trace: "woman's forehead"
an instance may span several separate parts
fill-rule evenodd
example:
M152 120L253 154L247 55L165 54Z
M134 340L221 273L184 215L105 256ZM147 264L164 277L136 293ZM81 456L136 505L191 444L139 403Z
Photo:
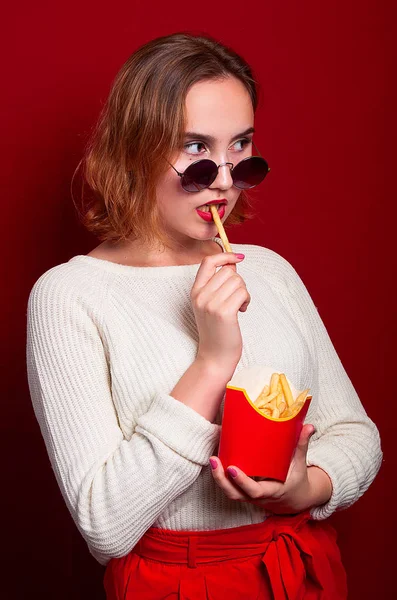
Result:
M222 80L213 80L200 82L193 85L187 93L185 113L186 119L185 132L199 132L203 134L210 134L216 138L233 137L253 126L254 118L254 113L251 98L245 86L238 80L234 78L229 78Z

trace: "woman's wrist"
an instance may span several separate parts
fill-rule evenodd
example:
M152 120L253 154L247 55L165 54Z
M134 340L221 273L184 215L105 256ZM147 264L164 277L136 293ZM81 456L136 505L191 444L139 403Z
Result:
M331 480L325 471L316 466L310 466L307 470L310 494L310 507L319 506L328 502L332 494L332 484Z
M216 365L212 365L197 358L190 366L170 393L175 399L182 402L200 414L212 423L215 419L221 402L224 395L226 386L231 377Z
M220 360L213 362L209 361L198 354L194 362L196 366L204 376L206 376L209 380L213 380L221 383L226 387L227 384L233 376L235 369L235 365L233 368L229 365L225 366L221 364Z

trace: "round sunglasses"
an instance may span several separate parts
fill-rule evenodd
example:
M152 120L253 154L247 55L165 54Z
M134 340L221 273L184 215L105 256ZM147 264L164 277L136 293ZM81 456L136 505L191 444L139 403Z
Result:
M234 186L240 189L248 189L256 186L263 181L270 170L267 161L260 156L251 156L242 160L234 166L233 163L228 162L218 165L213 161L209 159L201 159L194 162L182 173L178 172L172 164L172 167L181 179L181 184L184 190L191 193L198 192L209 187L215 180L218 174L219 167L226 166L230 166L230 171Z

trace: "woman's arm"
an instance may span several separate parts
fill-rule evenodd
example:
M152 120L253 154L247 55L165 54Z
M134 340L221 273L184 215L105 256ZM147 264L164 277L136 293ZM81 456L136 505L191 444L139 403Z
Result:
M105 298L98 297L98 291L107 288L99 283L91 294L88 283L82 294L73 283L62 265L53 269L41 277L32 289L28 305L27 369L32 402L58 483L73 519L99 562L106 564L110 557L126 555L167 506L193 483L213 452L218 440L219 428L187 406L165 393L159 393L154 397L149 410L138 419L131 440L124 439L112 400L110 373L99 329ZM202 390L206 378L198 378L194 383L194 394L211 393L207 388Z
M290 264L280 256L268 250L262 250L267 253L265 260L270 263L268 270L275 291L299 327L309 346L313 361L317 368L317 376L318 388L310 407L306 422L314 425L315 432L311 439L307 456L307 464L319 467L327 473L332 483L332 495L327 503L311 510L313 517L319 519L328 517L334 510L348 507L356 501L367 489L375 477L381 465L382 456L378 431L375 425L368 417L348 376L339 358L316 308L303 282Z
M334 510L345 508L353 503L366 491L379 469L382 456L377 428L368 417L342 365L319 315L302 281L289 263L276 253L257 246L251 254L256 269L264 276L291 316L304 337L310 350L313 372L313 399L293 457L285 484L272 480L255 481L233 465L223 465L215 455L210 460L214 479L231 500L251 501L274 513L294 513L311 508L311 515L317 519L327 518ZM229 467L226 474L223 467Z

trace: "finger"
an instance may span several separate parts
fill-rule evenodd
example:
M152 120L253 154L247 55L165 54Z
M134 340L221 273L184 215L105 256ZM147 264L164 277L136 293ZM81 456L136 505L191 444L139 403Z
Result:
M222 284L217 290L211 292L207 289L210 284L202 291L200 295L201 299L205 302L205 298L209 298L207 302L207 309L211 312L211 307L218 307L226 302L236 290L241 289L246 290L245 285L243 281L239 276L235 274L231 274Z
M201 301L205 304L206 298L210 297L222 287L223 291L222 297L217 296L217 300L224 301L230 294L227 293L228 288L223 287L224 283L230 280L238 283L242 286L245 286L245 282L240 275L236 274L235 267L235 265L227 265L220 269L219 269L213 277L209 281L205 287L200 292ZM248 293L248 300L238 309L242 312L246 311L251 299L250 295ZM233 292L234 285L231 284L230 292Z
M226 282L229 280L235 281L239 281L240 284L245 285L244 280L236 272L233 268L236 265L231 265L227 264L223 268L218 270L208 282L205 286L205 288L201 290L200 296L204 297L211 296Z
M237 254L224 252L225 253L219 253L205 257L202 262L197 272L195 282L192 288L198 291L207 284L210 279L214 276L218 267L221 267L227 264L236 264L244 259L238 257Z
M260 498L264 500L271 498L275 498L282 491L283 484L277 481L273 480L260 481L258 482L248 476L240 469L234 466L227 467L227 472L235 484L240 487L243 492L250 497L256 499Z
M213 477L216 483L223 491L228 498L232 500L245 500L247 499L246 495L241 492L232 482L225 473L221 461L216 457L214 456L210 458L210 464Z
M306 468L306 459L309 442L310 438L313 434L315 430L314 426L310 424L305 424L302 429L298 441L295 451L294 458L294 462L299 465L304 465Z
M250 302L250 295L245 287L240 287L232 293L227 300L223 303L222 308L222 313L225 317L230 316L234 316L239 309L245 304Z

